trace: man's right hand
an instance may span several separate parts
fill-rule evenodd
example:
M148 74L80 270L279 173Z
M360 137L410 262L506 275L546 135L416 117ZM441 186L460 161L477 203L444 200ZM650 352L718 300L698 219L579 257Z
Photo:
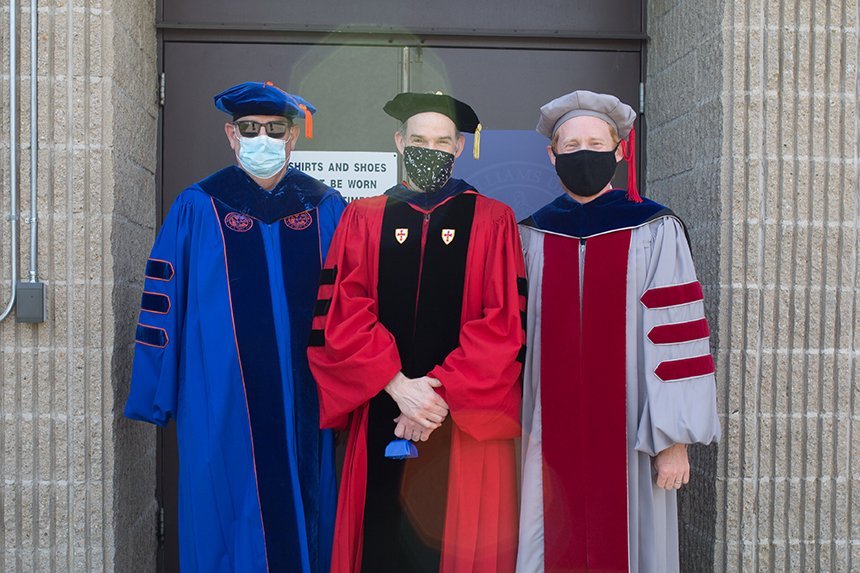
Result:
M394 432L396 437L416 442L419 441L427 441L434 430L425 428L402 414L393 420L396 424Z
M408 378L399 371L388 384L385 389L397 404L402 414L413 420L426 429L437 429L448 415L448 405L433 389L441 386L441 381L426 376L414 379Z

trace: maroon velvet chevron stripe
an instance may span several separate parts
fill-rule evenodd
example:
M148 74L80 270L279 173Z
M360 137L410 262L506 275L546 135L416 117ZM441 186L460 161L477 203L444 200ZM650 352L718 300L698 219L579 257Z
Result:
M709 354L705 355L661 362L655 370L655 373L660 380L664 382L675 382L704 376L715 373L715 365L712 356Z
M703 300L703 294L701 285L697 280L683 284L652 288L645 292L640 299L646 308L652 309L672 307L691 303Z
M708 337L710 333L708 322L704 317L700 319L684 322L658 325L653 327L649 332L647 336L650 341L655 344L676 344L700 340Z

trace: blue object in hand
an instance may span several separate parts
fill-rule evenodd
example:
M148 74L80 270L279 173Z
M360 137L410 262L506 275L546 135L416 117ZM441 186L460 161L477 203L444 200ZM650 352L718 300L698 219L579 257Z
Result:
M386 446L385 453L385 457L389 459L399 460L415 458L418 458L418 450L414 443L409 440L401 439L394 439Z

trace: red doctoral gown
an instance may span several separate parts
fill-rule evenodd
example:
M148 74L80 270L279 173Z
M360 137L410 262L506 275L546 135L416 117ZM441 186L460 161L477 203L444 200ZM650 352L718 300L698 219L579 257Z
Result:
M475 205L467 251L458 347L426 375L439 379L443 386L437 390L450 407L450 417L453 421L441 562L441 572L452 573L513 571L515 567L518 511L514 439L520 434L521 383L520 379L524 337L525 284L524 267L516 222L509 207L469 190L448 199L474 193ZM368 463L386 463L383 458L367 460L368 404L402 368L395 337L379 321L380 245L386 206L398 201L386 195L352 202L345 211L333 240L322 276L308 359L319 388L321 427L350 430L340 487L331 570L337 573L357 573L361 570L364 514ZM425 224L446 201L426 211L409 204L409 208L424 214ZM420 246L424 263L425 242L445 238L425 236Z

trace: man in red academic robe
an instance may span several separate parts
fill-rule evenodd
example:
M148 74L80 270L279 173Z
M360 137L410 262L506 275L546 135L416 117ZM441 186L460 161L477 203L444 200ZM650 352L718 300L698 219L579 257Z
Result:
M478 193L467 182L451 178L453 163L465 145L461 131L480 132L479 120L470 106L446 95L402 93L386 104L385 112L403 122L394 139L404 160L406 180L378 197L355 201L349 205L336 232L323 272L308 355L319 389L322 428L349 429L336 521L332 571L340 573L374 572L513 572L516 558L517 502L514 440L519 434L525 279L517 227L511 209ZM417 443L418 457L398 460L386 458L386 446L397 436Z

